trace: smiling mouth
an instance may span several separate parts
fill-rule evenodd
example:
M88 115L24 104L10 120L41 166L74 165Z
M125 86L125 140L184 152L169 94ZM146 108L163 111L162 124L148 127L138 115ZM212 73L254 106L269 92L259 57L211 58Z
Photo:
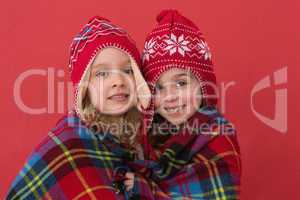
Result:
M175 106L169 107L164 107L164 110L168 113L173 114L171 113L176 113L182 111L186 106L187 105L183 105L179 106Z
M127 100L129 98L129 94L121 93L117 94L116 94L109 96L111 97L108 97L109 100L118 101L122 102L123 101Z

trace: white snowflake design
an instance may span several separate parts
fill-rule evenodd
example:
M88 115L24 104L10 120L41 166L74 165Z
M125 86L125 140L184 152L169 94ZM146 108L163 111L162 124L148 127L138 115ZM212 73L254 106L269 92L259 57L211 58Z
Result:
M197 44L197 45L200 50L200 52L203 56L204 54L204 59L206 60L208 60L206 59L211 60L211 56L212 56L210 49L208 46L208 45L205 41L201 40L201 42Z
M163 49L169 51L170 55L172 55L177 52L183 56L185 55L185 52L191 51L189 47L187 45L191 42L189 41L184 39L184 35L183 34L177 38L174 34L171 33L170 39L164 40L167 44L167 46Z
M154 53L155 52L154 50L154 46L156 42L152 40L154 39L152 38L147 42L145 44L143 54L143 61L147 60L148 62L150 58L150 54Z

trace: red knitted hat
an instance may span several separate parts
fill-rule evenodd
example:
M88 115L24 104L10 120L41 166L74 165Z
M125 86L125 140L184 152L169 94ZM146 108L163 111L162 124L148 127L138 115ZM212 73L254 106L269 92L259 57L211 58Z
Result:
M216 78L213 69L213 64L211 58L211 52L202 34L199 29L195 24L175 10L163 10L157 17L158 24L156 26L147 36L143 53L143 73L147 82L151 85L154 86L162 73L172 68L176 68L187 69L193 73L200 83L204 102L208 105L216 105L217 101L216 94Z
M108 20L104 18L96 16L90 19L88 23L83 27L78 35L74 38L70 48L70 55L69 66L71 75L71 79L73 83L75 89L74 102L75 106L75 110L80 117L81 110L80 106L82 102L81 96L85 95L85 91L80 90L82 87L90 69L89 69L93 61L96 56L101 50L105 48L112 47L116 48L128 54L130 58L133 72L136 81L136 85L141 85L145 86L147 85L143 77L139 68L141 65L139 52L134 42L125 30L113 24ZM138 98L141 94L144 98L139 100L144 107L148 105L148 101L145 97L148 91L150 93L149 89L144 87L139 87Z

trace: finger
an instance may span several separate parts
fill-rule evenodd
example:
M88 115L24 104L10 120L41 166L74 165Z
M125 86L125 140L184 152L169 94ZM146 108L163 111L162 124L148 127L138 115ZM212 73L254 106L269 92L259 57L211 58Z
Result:
M130 191L133 187L133 185L131 186L126 186L126 191Z
M125 186L130 186L134 184L133 180L125 180L124 183Z
M129 179L133 179L134 177L134 173L128 172L125 174L125 178Z

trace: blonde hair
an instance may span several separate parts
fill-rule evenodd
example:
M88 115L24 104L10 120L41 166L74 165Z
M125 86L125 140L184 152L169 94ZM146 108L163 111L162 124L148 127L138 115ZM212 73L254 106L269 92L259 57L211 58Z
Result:
M87 91L83 99L82 106L82 111L81 115L87 126L96 134L109 132L118 138L121 144L127 148L131 150L136 150L136 147L139 141L139 136L138 132L139 132L141 118L141 114L136 107L131 108L128 112L121 116L116 116L104 114L100 113L90 101L89 92Z

